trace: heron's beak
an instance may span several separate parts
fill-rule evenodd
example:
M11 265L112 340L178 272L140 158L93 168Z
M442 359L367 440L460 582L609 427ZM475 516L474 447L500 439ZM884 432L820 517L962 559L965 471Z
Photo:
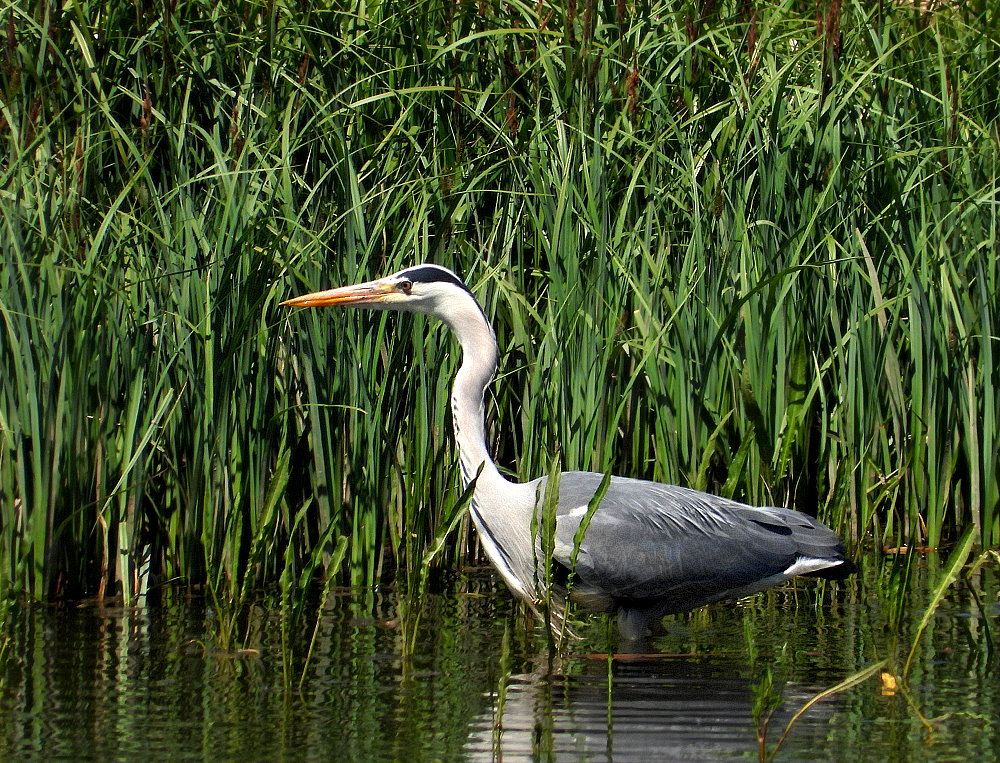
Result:
M385 302L398 294L394 286L382 280L376 280L353 285L316 292L293 298L279 303L284 306L303 307L317 307L337 305L352 306L374 305Z

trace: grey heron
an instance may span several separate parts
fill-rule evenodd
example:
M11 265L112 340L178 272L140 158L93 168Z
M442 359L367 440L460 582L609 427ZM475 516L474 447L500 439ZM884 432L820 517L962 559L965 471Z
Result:
M548 477L522 483L507 480L496 467L485 441L484 393L498 366L496 335L477 300L456 273L438 265L423 264L407 268L385 278L304 295L281 303L288 306L311 307L335 305L424 313L444 321L456 335L462 350L462 362L453 382L451 404L461 472L466 487L472 485L471 516L489 558L513 592L530 604L540 599L539 580L567 581L572 570L571 599L592 610L616 613L622 638L638 640L665 615L691 610L716 601L745 597L801 574L839 579L855 571L836 532L800 511L769 507L755 507L700 491L662 483L613 476L598 504L590 505L602 483L602 474L573 471L560 474L551 564L554 575L547 577L539 571L538 514ZM586 516L585 532L577 533Z

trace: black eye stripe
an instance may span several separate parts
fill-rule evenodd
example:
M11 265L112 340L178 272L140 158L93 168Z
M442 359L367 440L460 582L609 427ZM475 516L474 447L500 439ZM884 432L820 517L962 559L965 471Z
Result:
M398 276L403 279L414 282L427 283L442 282L451 284L468 291L467 287L459 278L449 271L440 267L429 265L421 265L406 270L399 273Z

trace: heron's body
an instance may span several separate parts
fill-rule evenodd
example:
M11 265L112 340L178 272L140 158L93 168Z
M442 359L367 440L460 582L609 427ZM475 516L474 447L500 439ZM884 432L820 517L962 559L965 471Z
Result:
M491 560L515 594L530 603L541 596L540 580L568 581L572 570L571 597L592 610L617 612L623 637L638 638L663 615L690 610L716 601L749 595L801 574L840 578L854 571L835 532L805 514L788 509L753 507L703 492L661 483L613 477L597 507L589 510L604 476L592 472L567 472L560 475L552 560L543 560L537 526L548 478L522 483L510 482L499 473L485 445L484 393L497 367L497 349L493 331L474 297L453 272L432 264L412 267L381 280L307 295L284 303L302 306L339 304L428 313L447 322L463 348L463 361L454 381L451 404L464 483L475 481L471 510L474 523ZM552 564L547 576L543 565Z

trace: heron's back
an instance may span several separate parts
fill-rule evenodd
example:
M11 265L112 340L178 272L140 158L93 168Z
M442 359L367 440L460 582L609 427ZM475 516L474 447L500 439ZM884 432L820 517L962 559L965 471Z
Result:
M612 478L604 498L592 514L581 541L575 537L604 476L588 472L566 472L560 478L554 559L564 567L567 578L577 544L573 577L579 596L596 609L644 608L663 614L689 610L721 599L746 595L800 574L822 574L825 569L842 578L845 567L854 568L844 558L844 547L838 535L817 520L798 511L769 507L758 508L702 492L668 484L616 477ZM545 478L530 484L545 486Z

